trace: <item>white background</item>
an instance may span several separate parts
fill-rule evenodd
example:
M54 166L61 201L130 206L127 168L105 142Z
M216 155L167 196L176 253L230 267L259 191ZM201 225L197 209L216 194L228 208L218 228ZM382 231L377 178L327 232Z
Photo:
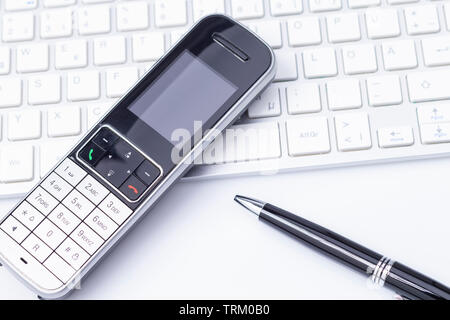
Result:
M365 277L321 255L261 222L233 201L235 193L262 199L299 214L414 268L446 284L450 285L450 187L450 159L430 160L280 174L268 176L236 177L218 180L178 183L151 212L112 252L93 272L70 298L77 299L141 299L359 299L390 299L394 296L389 290L372 288ZM4 269L0 267L0 299L22 298L35 299L34 295ZM14 201L0 201L0 211L3 215Z

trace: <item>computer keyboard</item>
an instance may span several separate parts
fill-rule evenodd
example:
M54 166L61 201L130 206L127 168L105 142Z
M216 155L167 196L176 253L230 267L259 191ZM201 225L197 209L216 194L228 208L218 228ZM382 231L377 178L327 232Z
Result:
M205 151L202 162L188 174L188 178L211 177L235 174L263 173L268 174L283 171L450 155L450 33L450 4L445 1L403 0L153 0L147 1L75 0L5 0L0 3L0 15L0 196L4 197L22 194L28 191L110 107L196 21L211 13L224 13L236 18L256 32L275 50L278 66L275 82L250 106L248 112L237 121L229 135L217 140Z

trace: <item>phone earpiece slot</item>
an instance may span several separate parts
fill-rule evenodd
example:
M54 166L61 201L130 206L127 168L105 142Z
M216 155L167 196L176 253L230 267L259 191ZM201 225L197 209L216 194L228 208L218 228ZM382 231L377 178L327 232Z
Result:
M232 43L226 39L220 34L218 33L214 33L212 37L214 41L224 48L230 52L240 60L244 62L248 61L249 60L249 56L244 52Z

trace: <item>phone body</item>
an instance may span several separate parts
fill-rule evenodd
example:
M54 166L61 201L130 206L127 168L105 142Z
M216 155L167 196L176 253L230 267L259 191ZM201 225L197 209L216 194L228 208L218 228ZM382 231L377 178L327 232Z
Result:
M0 221L0 261L40 297L47 299L60 298L68 294L132 227L138 222L172 185L190 169L196 156L222 131L239 117L250 103L273 79L276 71L274 54L268 45L240 24L225 16L213 15L202 19L121 98L109 111L53 169ZM189 151L174 161L174 151L179 151L170 136L177 128L185 128L190 137L185 143L189 145ZM198 128L191 129L194 121L200 121L202 134L199 139Z

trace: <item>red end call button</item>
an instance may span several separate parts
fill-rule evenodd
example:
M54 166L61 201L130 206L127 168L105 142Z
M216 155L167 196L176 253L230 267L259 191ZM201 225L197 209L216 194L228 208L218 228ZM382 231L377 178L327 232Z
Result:
M119 190L129 199L133 201L138 199L140 197L147 187L136 177L132 174L122 185Z

